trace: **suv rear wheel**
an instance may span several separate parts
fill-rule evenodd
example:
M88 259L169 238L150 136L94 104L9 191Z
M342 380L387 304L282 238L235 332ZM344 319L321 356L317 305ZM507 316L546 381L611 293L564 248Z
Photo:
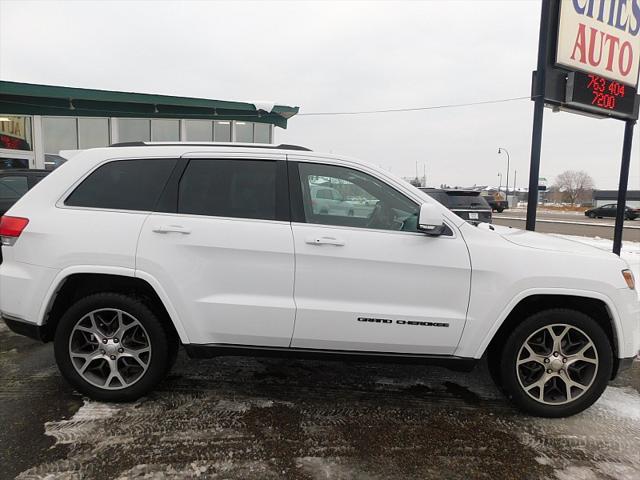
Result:
M164 327L152 310L139 299L116 293L99 293L83 298L71 306L61 319L55 334L54 346L56 361L63 376L80 392L98 400L107 401L133 401L155 387L169 371L174 351Z
M567 309L551 309L534 314L521 323L507 339L502 356L501 374L502 384L507 394L520 409L534 415L546 417L563 417L577 414L592 405L604 391L611 376L613 364L613 352L608 336L595 320L580 312Z

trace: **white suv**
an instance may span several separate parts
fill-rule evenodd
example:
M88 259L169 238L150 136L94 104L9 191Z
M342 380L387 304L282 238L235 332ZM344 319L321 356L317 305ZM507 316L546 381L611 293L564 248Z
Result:
M0 268L0 314L13 331L54 343L56 359L63 376L81 392L99 400L129 401L149 392L169 372L181 343L190 356L243 355L286 355L424 362L468 370L485 354L495 380L519 407L532 414L551 417L575 414L591 405L622 368L630 366L640 347L640 307L628 265L615 255L552 236L493 226L472 226L417 189L376 167L351 159L315 153L301 147L204 144L137 144L83 151L53 172L9 210L0 223L4 261ZM348 210L314 211L310 193L319 182L327 182L343 196L373 199L366 215L352 215Z

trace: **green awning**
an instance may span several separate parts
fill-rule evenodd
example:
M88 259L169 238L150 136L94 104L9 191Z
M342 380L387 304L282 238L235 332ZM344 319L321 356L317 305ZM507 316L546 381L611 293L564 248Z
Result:
M280 105L274 105L270 112L258 109L251 103L184 97L56 86L0 81L0 114L25 115L113 117L209 119L214 120L239 120L272 124L286 129L288 119L298 113L299 108Z

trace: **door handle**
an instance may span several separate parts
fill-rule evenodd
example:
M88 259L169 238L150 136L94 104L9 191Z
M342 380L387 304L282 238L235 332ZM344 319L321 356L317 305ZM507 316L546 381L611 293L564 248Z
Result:
M190 234L191 230L185 227L178 225L161 225L153 228L152 232L159 233L173 233Z
M308 244L316 245L320 245L324 244L338 246L345 246L345 241L341 239L334 237L323 236L321 237L308 237L304 240Z

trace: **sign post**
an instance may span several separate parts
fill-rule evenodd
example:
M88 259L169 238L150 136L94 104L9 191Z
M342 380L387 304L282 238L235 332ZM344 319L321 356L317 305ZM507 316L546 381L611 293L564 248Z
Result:
M551 3L547 0L542 0L537 66L537 74L534 91L534 111L531 152L526 222L526 229L533 231L535 227L538 199L538 185L540 161L544 109L545 103L545 78L546 66L548 55L548 39L550 30L551 18Z
M633 131L636 121L634 120L627 120L625 126L622 157L619 182L617 204L616 218L615 223L614 232L613 253L620 255L622 243L623 229L626 200L630 163L632 145Z
M539 173L543 109L545 105L557 111L564 111L600 118L612 118L626 121L619 184L616 222L614 230L614 252L619 254L621 247L633 132L640 108L640 97L637 93L638 75L640 68L640 0L542 0L541 20L537 69L533 78L532 99L535 103L534 112L526 229L534 231L537 205L537 185Z

